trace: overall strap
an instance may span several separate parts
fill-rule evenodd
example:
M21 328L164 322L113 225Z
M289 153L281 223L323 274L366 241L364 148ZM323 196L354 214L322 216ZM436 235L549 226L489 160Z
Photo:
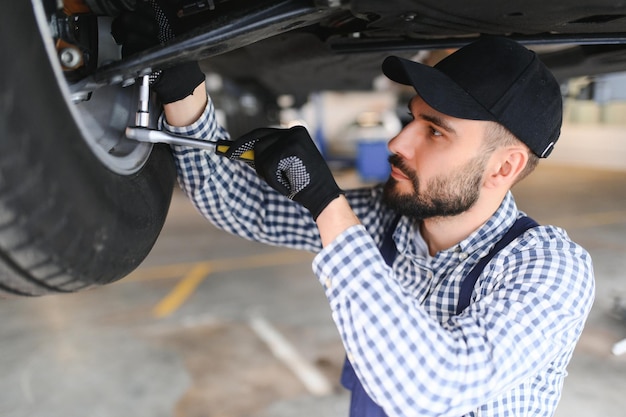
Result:
M493 257L496 253L529 228L537 226L536 222L528 217L523 217L518 219L502 238L487 255L479 261L462 283L461 293L457 307L457 315L469 305L473 288L478 278L485 266ZM387 417L383 409L371 399L365 391L348 359L346 358L341 378L341 382L344 387L351 391L350 417ZM387 264L391 267L397 254L397 249L393 238L393 234L401 217L397 215L386 231L381 244L380 251Z
M394 240L393 239L393 235L401 216L397 215L392 221L392 222L386 230L381 243L380 250L381 254L387 265L392 266L397 254L397 248Z
M456 310L456 315L460 314L463 310L469 306L472 293L478 278L489 261L502 249L527 230L539 225L530 217L524 216L517 219L511 227L500 240L496 244L487 255L479 260L479 261L464 279L461 286L460 294Z

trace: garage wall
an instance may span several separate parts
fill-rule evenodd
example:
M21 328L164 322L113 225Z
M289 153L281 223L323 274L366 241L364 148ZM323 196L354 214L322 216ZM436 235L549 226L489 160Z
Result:
M545 162L620 170L626 170L626 126L611 126L599 124L570 124L563 125L561 136L553 152Z
M626 170L626 100L615 100L602 102L595 100L566 100L564 110L564 122L560 139L551 155L546 162L620 170ZM616 95L616 89L612 93Z
M590 167L615 170L626 170L626 100L599 101L593 100L567 99L564 104L564 122L560 139L552 154L542 163ZM348 149L354 148L354 137L346 136L346 129L362 112L369 111L379 112L392 111L399 105L397 97L393 92L359 93L338 93L326 92L319 95L317 103L309 102L298 112L298 116L313 130L321 123L323 136L327 147L342 147ZM389 132L380 135L381 139L394 137L395 132ZM617 90L611 90L614 97Z

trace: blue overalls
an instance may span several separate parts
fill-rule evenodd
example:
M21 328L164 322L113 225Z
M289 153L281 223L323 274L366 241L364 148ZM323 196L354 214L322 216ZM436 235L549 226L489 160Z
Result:
M458 316L470 303L471 294L478 278L486 265L495 254L528 229L539 225L529 217L523 216L516 221L502 238L485 257L481 258L476 265L462 282L460 294L456 310ZM341 383L346 389L351 390L350 417L386 417L385 411L368 396L348 359L346 357L341 377ZM393 233L399 220L399 216L387 230L380 248L382 255L388 265L392 265L397 252L393 238Z

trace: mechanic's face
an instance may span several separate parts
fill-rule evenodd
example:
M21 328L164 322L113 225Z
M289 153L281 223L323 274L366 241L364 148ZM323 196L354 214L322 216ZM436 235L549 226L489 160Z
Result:
M402 214L417 219L457 215L469 210L477 200L480 194L485 168L489 156L481 147L486 126L485 122L460 119L445 115L431 108L417 95L410 101L409 110L413 119L389 144L390 152L391 175L385 187L385 201Z

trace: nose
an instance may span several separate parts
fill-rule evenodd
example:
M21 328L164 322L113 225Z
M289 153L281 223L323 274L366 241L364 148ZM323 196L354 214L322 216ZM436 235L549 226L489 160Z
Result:
M389 151L393 154L397 154L405 159L411 159L414 154L416 145L414 135L411 135L407 125L399 133L388 142L388 147Z

